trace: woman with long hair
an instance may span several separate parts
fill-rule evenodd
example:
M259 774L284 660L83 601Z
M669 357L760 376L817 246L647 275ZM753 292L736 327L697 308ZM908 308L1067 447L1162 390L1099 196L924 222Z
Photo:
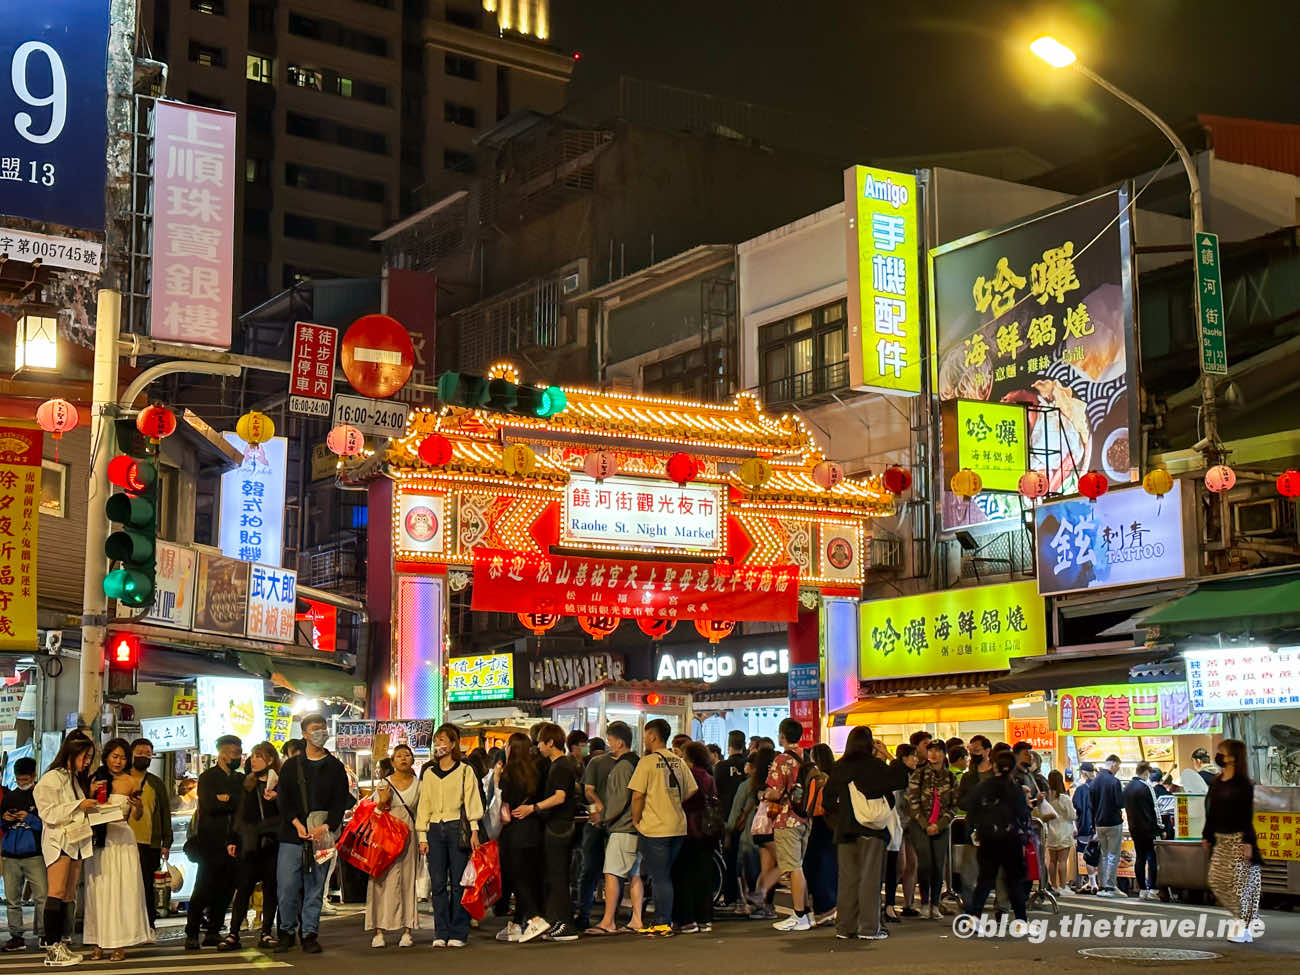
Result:
M233 841L226 850L236 860L238 876L230 920L230 933L217 947L221 952L241 948L240 933L245 922L253 891L260 881L262 888L262 902L260 947L268 950L277 946L279 940L274 932L277 903L277 886L278 834L281 822L276 793L281 762L279 754L273 743L264 741L252 747L249 758L250 770L244 778L243 789L233 822Z
M754 771L749 780L751 793L755 804L755 812L750 826L753 844L759 851L760 863L759 878L777 868L777 861L772 823L768 815L768 803L761 798L766 788L767 778L776 756L775 747L764 743L757 751L754 758ZM750 918L771 919L776 917L773 901L775 884L763 899L757 891L752 891L746 897L751 907Z
M1238 943L1251 943L1254 939L1252 929L1258 919L1261 884L1262 861L1254 827L1253 784L1248 773L1246 747L1241 740L1224 739L1219 746L1214 760L1221 772L1211 781L1205 801L1205 822L1202 842L1211 850L1207 882L1217 903L1231 913L1234 924L1226 940Z
M82 955L72 953L62 939L65 921L65 905L74 903L83 863L93 856L91 831L85 824L86 813L96 809L98 804L90 795L90 771L96 748L90 739L75 731L65 737L56 756L34 788L33 795L43 827L41 835L42 853L46 868L48 893L43 916L42 941L46 967L69 967L82 962Z
M470 926L468 913L461 903L462 890L460 884L471 850L479 846L479 823L484 811L477 777L460 756L458 728L451 724L443 724L435 732L433 739L433 758L421 776L415 828L420 837L420 855L427 855L434 912L435 934L432 947L462 948L467 946Z
M125 948L151 941L151 935L135 835L125 818L143 815L138 783L130 773L131 744L123 738L114 738L104 745L101 764L92 781L92 794L105 806L118 806L124 818L105 824L103 846L85 867L85 913L83 943L95 946L89 956L92 961L102 959L105 948L111 950L111 961L125 959Z
M534 939L550 927L543 915L543 849L542 818L535 816L520 818L511 813L520 806L532 806L541 798L542 778L530 737L522 733L513 733L508 740L505 763L500 780L502 829L499 838L504 890L514 891L515 909L512 918L497 936L499 941L517 942Z
M402 930L398 947L410 947L413 943L412 931L419 927L416 883L420 865L419 840L415 833L415 811L419 800L420 784L414 772L415 754L407 744L399 744L392 749L393 772L376 784L375 797L378 808L408 826L407 842L401 854L382 876L369 878L365 909L365 930L375 931L371 944L373 948L385 947L385 930Z
M697 789L681 803L687 819L687 834L672 868L672 881L674 893L674 922L683 934L711 932L714 889L714 870L713 855L718 838L705 830L705 816L708 806L718 802L716 787L709 769L710 755L704 743L689 740L682 747L683 756L696 782Z
M808 841L803 863L815 925L831 924L836 907L838 872L836 848L833 829L824 815L811 816ZM808 758L828 777L836 761L831 747L824 743L818 743L809 748Z
M1071 861L1075 846L1077 814L1071 797L1066 789L1062 773L1057 770L1051 770L1047 779L1046 799L1056 814L1054 818L1044 821L1048 866L1049 885L1056 894L1063 896L1071 892L1068 886L1071 875Z

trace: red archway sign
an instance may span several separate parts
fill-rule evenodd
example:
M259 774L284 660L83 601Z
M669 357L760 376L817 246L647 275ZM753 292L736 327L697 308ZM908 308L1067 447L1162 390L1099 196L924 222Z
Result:
M373 398L389 398L399 391L409 379L414 365L414 349L410 335L400 323L387 315L371 314L357 319L347 330L341 343L341 360L343 370L349 382L358 393Z

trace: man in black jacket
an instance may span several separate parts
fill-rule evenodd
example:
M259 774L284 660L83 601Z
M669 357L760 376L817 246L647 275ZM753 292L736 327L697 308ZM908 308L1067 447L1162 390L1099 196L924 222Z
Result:
M1156 889L1156 858L1154 848L1155 839L1161 833L1161 826L1150 785L1150 763L1142 762L1136 766L1135 775L1123 790L1123 803L1136 854L1135 876L1141 899L1150 900L1158 899Z
M1120 765L1119 756L1111 754L1106 760L1089 787L1089 800L1100 853L1098 897L1120 897L1124 895L1117 889L1117 873L1122 844L1122 815L1124 807L1123 790L1115 775Z
M314 863L312 852L315 842L337 834L346 812L354 803L345 766L324 748L329 733L324 716L310 713L301 719L306 751L284 762L276 788L281 817L277 871L278 901L280 919L280 941L276 951L283 952L292 949L301 922L301 940L303 952L318 953L322 950L317 936L328 868Z
M132 742L132 764L130 773L138 784L143 808L143 816L138 820L133 820L130 824L136 836L144 887L147 912L151 928L156 928L157 912L157 900L154 889L155 875L162 860L168 856L173 840L169 795L161 778L148 771L154 756L154 747L148 739L140 738Z
M717 764L714 770L714 777L719 799L719 806L725 816L729 816L736 792L745 778L746 740L744 731L732 730L728 736L728 757ZM724 839L724 854L726 865L723 890L724 902L740 906L741 896L738 865L740 835L732 830Z
M198 867L190 902L186 928L185 950L198 950L200 928L207 927L201 946L217 946L220 942L220 933L233 892L236 872L234 862L227 851L233 818L242 792L243 774L241 770L242 742L236 735L224 735L217 740L217 763L200 775L198 782L198 802L186 844L186 851L196 862Z

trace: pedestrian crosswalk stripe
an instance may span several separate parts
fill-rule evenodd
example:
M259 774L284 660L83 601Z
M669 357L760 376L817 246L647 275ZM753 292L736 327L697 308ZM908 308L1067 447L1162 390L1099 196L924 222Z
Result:
M242 951L222 955L208 954L198 957L192 952L173 951L157 954L143 953L148 949L137 949L138 954L129 949L125 962L110 962L107 951L104 958L97 962L85 958L75 969L80 971L93 966L112 966L110 975L162 975L166 973L189 972L202 973L292 967L288 962L273 960L260 952ZM43 953L30 952L22 960L0 960L0 971L7 975L22 975L26 970L35 973L52 971L43 967ZM122 968L123 965L149 965L141 968ZM74 947L73 952L85 955L87 951ZM189 963L179 965L169 964L183 959Z

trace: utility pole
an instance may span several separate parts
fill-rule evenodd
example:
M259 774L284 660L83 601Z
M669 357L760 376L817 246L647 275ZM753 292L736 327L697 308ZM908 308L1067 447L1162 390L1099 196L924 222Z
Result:
M97 299L91 414L88 494L78 707L81 723L92 727L99 720L103 699L103 664L108 602L102 586L107 564L104 547L109 527L103 507L110 491L106 467L111 456L112 423L117 414L118 352L122 293L128 282L132 144L134 139L134 91L136 15L135 0L111 0L107 69L107 123L104 269L101 274Z

